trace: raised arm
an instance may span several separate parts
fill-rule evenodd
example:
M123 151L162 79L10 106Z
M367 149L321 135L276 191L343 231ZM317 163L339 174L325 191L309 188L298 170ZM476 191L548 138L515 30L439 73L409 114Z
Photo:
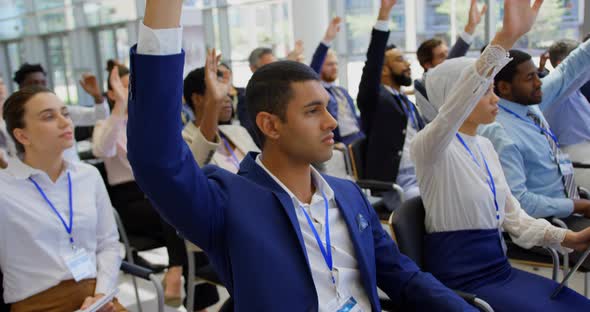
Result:
M316 73L320 74L324 62L328 51L333 41L340 30L341 17L334 17L331 21L327 29L324 37L314 52L310 66Z
M211 250L215 245L219 246L222 238L224 197L217 183L208 180L197 164L181 136L182 126L180 118L183 82L184 55L181 51L181 29L179 28L182 0L147 0L144 25L140 25L138 48L131 51L131 80L129 94L128 155L137 182L152 201L159 213L185 237L205 250Z
M438 115L415 139L412 145L412 157L418 166L418 162L422 168L435 164L454 138L457 132L463 123L470 114L484 94L491 91L490 87L496 74L509 62L507 52L519 38L531 29L543 1L537 0L532 7L527 1L515 0L505 0L505 9L503 29L497 33L489 46L475 63L462 71L458 80L464 82L453 86L446 86L445 91L440 95L429 94L429 97L441 96L446 99L441 107ZM431 73L431 79L427 81L427 85L436 83Z
M579 46L576 50L572 51L568 57L556 68L543 78L543 84L542 88L543 94L543 101L541 104L541 110L546 111L556 104L561 103L563 99L582 87L587 80L587 76L590 69L590 41L586 41Z
M375 111L381 83L381 76L385 55L385 50L389 36L388 26L390 13L397 0L382 0L377 22L372 32L371 40L367 52L367 59L364 66L359 86L359 90L357 98L357 103L363 119L363 126L369 126L370 114Z
M104 121L99 121L96 125L93 134L93 140L92 151L95 156L101 158L115 157L117 151L116 147L118 138L125 129L125 125L127 110L127 90L125 90L121 82L119 75L118 67L116 65L111 72L109 84L112 86L112 90L109 90L109 95L113 98L115 102L112 115Z
M483 5L481 10L479 10L477 4L477 0L471 0L470 8L468 14L468 22L464 29L464 31L457 39L457 40L449 52L448 59L462 57L466 55L473 41L473 36L477 27L481 21L487 10L487 5L485 4Z

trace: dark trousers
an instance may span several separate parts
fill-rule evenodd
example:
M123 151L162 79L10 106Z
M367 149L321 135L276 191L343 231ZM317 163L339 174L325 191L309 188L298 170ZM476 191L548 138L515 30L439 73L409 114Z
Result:
M169 257L169 267L176 266L182 266L185 281L188 281L188 258L186 252L186 248L183 239L179 237L175 229L161 218L148 199L135 182L128 182L110 187L110 193L112 204L119 213L128 235L146 237L160 242L166 247ZM219 296L215 285L204 284L195 287L195 310L200 310L211 306L219 301ZM203 253L199 253L196 257L196 267L199 268L208 264L208 257ZM185 282L185 293L187 290Z

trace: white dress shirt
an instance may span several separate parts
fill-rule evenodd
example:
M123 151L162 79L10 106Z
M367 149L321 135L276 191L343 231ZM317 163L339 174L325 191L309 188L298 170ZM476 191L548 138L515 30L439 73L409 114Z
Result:
M485 53L476 64L468 68L458 80L462 82L449 94L437 117L421 131L416 136L413 142L411 155L416 167L416 172L426 211L425 224L428 233L464 230L487 229L503 229L511 235L515 243L525 248L536 246L548 246L563 251L570 251L560 246L567 230L555 228L543 219L534 219L521 209L519 202L512 196L504 175L498 156L489 140L483 137L460 134L478 161L479 167L456 136L460 127L492 83L494 75L509 61L505 53ZM487 182L488 176L481 155L484 155L495 182L497 194L498 213L495 206L493 194ZM479 73L493 73L488 78Z
M106 120L97 122L93 134L93 143L92 150L94 155L99 158L103 159L107 175L108 184L112 186L128 182L135 181L131 166L127 157L127 138L126 131L127 117L123 117L116 115L112 115Z
M301 210L300 203L306 209L320 235L325 246L325 234L324 230L325 216L325 205L320 191L324 191L329 203L329 217L332 246L333 267L337 285L342 292L346 292L357 300L359 307L364 311L370 311L371 307L368 297L364 290L353 244L345 220L341 215L334 198L334 193L331 188L316 170L312 168L312 177L316 184L317 190L312 199L311 204L302 204L271 172L266 169L258 157L256 161L292 198L308 255L312 276L318 295L319 311L326 311L326 305L337 297L331 279L331 275L315 238L304 215ZM160 30L153 30L142 24L140 26L137 50L139 54L160 55L180 54L181 28Z
M94 105L94 107L89 107L77 105L67 105L68 111L73 122L75 126L94 126L97 121L105 119L109 116L110 111L106 99L102 103Z
M315 287L318 295L319 311L329 311L325 308L329 302L336 298L336 293L331 279L331 275L314 235L302 210L302 206L311 218L325 247L325 205L322 190L329 202L329 209L330 235L332 248L333 268L337 286L340 291L355 298L363 311L371 311L371 306L367 295L363 287L354 248L346 222L342 216L335 200L334 193L330 186L315 169L311 167L312 176L316 189L310 204L303 203L277 178L263 165L260 154L256 160L257 164L266 171L281 188L291 197L304 242Z
M55 286L65 280L74 279L66 266L65 259L73 253L66 230L58 217L28 178L33 178L65 220L69 220L69 198L67 172L72 176L73 227L72 236L76 247L85 249L91 260L98 267L95 276L97 280L95 293L107 293L116 287L121 258L119 252L118 234L110 201L103 181L97 169L89 165L78 162L73 163L67 162L65 169L54 184L45 172L32 168L13 157L5 170L0 170L0 265L3 275L4 299L7 303L17 302Z

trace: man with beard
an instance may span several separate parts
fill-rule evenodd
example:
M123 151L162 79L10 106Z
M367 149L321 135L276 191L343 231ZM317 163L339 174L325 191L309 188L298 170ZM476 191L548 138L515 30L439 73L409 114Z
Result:
M354 101L347 90L343 87L339 86L335 83L338 78L338 57L334 50L330 49L330 45L335 38L340 29L341 17L335 17L331 21L323 39L315 50L310 67L320 75L322 84L331 97L328 106L329 113L338 121L338 126L334 131L334 141L349 144L360 138L364 138L365 136L360 127L360 119L357 115Z
M590 68L590 42L581 45L575 50L553 71L541 80L538 76L538 71L529 54L516 50L510 50L511 62L499 72L495 79L495 93L500 97L497 121L481 129L479 133L491 140L500 158L501 163L512 193L519 201L523 209L530 215L537 218L558 217L564 219L569 228L575 231L590 226L590 201L579 199L570 157L561 150L557 137L551 130L542 112L550 109L577 90L584 81L583 77ZM571 216L575 213L583 216Z
M373 29L371 40L367 53L367 60L364 67L359 88L357 103L361 113L361 121L362 129L367 137L367 144L365 158L365 166L366 178L371 179L396 183L403 188L406 198L418 196L419 192L414 167L410 159L410 146L412 139L418 131L424 127L424 122L416 107L401 91L401 86L410 86L412 82L410 64L404 57L402 51L393 45L387 46L389 34L388 21L379 21ZM389 209L394 209L392 201L386 200Z

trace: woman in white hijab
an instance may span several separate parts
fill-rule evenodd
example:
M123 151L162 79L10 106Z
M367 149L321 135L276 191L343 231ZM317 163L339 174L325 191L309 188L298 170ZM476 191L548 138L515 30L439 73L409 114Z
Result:
M551 226L546 220L536 220L526 214L512 195L507 184L497 155L488 139L476 135L478 125L492 123L498 111L498 99L492 89L493 77L510 61L507 52L518 38L530 30L542 2L537 0L531 9L530 1L514 0L505 0L504 26L478 60L464 58L449 60L430 71L426 78L426 86L431 104L439 109L439 115L415 137L411 151L426 211L425 222L427 233L425 240L425 270L431 273L448 287L473 293L485 300L497 311L590 311L590 301L568 288L562 290L555 300L549 299L557 285L554 281L518 270L511 267L505 254L501 233L502 229L510 234L515 243L527 248L537 245L553 247L565 253L573 249L583 250L590 245L590 230L576 233Z

